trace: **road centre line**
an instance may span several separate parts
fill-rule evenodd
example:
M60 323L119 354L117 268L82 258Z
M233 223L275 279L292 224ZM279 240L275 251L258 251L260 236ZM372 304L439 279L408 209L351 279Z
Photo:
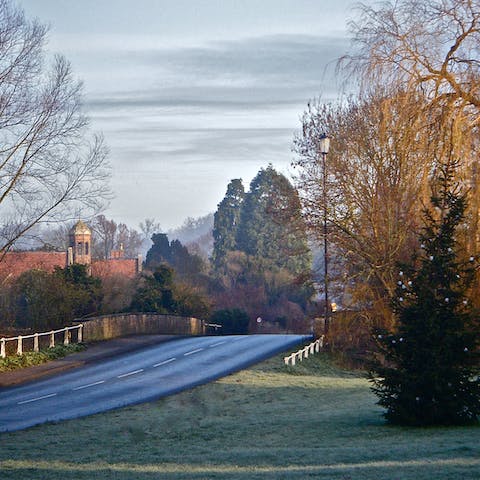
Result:
M210 345L209 347L211 348L215 347L219 345L225 344L227 342L225 341L220 341L222 342L218 342Z
M186 353L184 353L184 356L192 355L193 354L201 351L205 349L202 348L200 348Z
M83 389L87 388L101 384L102 384L106 381L104 380L100 380L102 381L99 381L85 385L80 386L73 389L74 391Z
M28 403L37 401L55 396L57 395L57 393L53 393L51 394L50 394L23 401L17 402L18 405L20 405Z
M118 379L122 378L140 373L144 371L144 369L140 369L130 372L117 376Z
M153 365L154 368L170 363L176 360L176 358L174 357L169 359Z

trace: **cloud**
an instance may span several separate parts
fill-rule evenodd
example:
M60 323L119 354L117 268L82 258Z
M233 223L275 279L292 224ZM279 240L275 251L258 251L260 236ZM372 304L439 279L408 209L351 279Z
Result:
M102 130L111 149L111 160L114 168L113 187L119 194L112 204L111 215L123 212L126 221L136 216L134 205L142 205L146 216L161 217L170 226L181 223L183 217L202 215L214 210L231 178L243 177L247 184L259 169L270 163L284 172L292 160L291 146L294 131L299 125L299 118L309 99L321 94L323 99L334 98L337 91L333 74L335 59L346 51L348 42L345 38L298 35L276 35L230 41L212 42L194 47L149 48L144 50L109 52L101 63L101 71L96 73L100 88L86 80L89 90L86 106L95 128ZM135 192L135 204L125 194L129 184ZM101 49L89 53L96 57L96 65L103 54Z
M236 107L261 108L296 103L324 91L330 97L337 89L333 75L335 60L347 51L348 41L342 37L328 37L301 35L277 35L233 41L209 43L198 47L152 48L139 51L122 50L113 55L109 53L103 63L107 75L115 81L105 94L106 80L102 81L97 96L93 87L88 104L91 109L109 109L164 107L210 107L218 109ZM95 54L103 55L101 49ZM113 58L115 65L109 63Z
M267 81L276 85L295 85L312 84L322 78L325 72L325 67L345 52L349 42L343 37L329 37L306 35L275 35L232 41L217 42L193 48L160 49L133 53L138 61L143 61L166 68L178 74L186 74L188 79L195 78L200 82L215 83L230 82L234 85L264 85Z

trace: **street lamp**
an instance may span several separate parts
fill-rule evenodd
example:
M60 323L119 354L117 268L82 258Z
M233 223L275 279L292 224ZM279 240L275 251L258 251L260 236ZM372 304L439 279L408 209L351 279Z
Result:
M326 157L329 151L330 143L330 137L324 133L320 136L319 143L319 150L322 155L323 185L323 198L324 216L323 229L324 251L324 277L325 299L325 308L324 312L325 324L324 330L326 335L328 334L329 326L329 314L328 283L328 257L327 226L327 191L326 182L327 178L326 165Z

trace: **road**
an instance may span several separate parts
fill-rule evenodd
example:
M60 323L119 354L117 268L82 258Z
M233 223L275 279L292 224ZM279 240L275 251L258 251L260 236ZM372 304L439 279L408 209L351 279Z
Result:
M239 336L185 337L184 338L153 346L83 367L45 379L12 388L0 389L0 432L19 430L39 424L81 417L129 405L151 401L213 380L239 370L310 339L307 335L257 335Z

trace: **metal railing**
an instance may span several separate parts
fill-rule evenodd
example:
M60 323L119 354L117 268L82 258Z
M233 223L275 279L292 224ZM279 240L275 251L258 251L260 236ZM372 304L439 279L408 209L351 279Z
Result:
M320 348L323 348L324 336L322 335L321 337L305 347L295 352L288 356L284 357L285 365L290 365L295 366L297 359L300 361L312 354L320 352Z
M40 338L49 336L48 348L52 348L55 347L55 335L63 333L63 340L60 342L67 346L71 341L71 331L78 330L77 335L77 344L83 341L83 324L77 325L47 332L37 333L29 335L20 335L16 337L4 338L0 339L0 358L6 358L7 354L7 343L16 341L17 345L15 351L17 355L22 355L25 350L24 341L26 340L33 339L33 351L38 353L39 349Z

